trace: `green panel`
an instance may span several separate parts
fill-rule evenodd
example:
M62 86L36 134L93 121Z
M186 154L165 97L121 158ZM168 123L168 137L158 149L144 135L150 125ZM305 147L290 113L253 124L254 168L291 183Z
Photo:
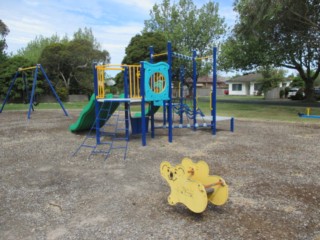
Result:
M76 122L71 125L70 124L69 130L72 132L79 132L89 130L93 125L95 121L95 97L94 93L91 97L89 102L84 108L80 114L79 117ZM106 111L102 111L100 117L104 119L104 121L100 121L100 127L102 127L108 119L113 113L117 108L120 104L113 104L110 111L110 116L107 116L108 112ZM108 110L111 103L110 102L107 102L103 103L99 103L99 107L105 109L103 110ZM106 98L112 98L113 96L112 94L108 94L107 93Z

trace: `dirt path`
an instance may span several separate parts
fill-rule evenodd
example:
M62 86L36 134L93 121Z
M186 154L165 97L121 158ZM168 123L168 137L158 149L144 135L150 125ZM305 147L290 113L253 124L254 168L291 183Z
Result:
M0 114L0 239L233 239L320 239L320 124L293 124L274 122L260 122L236 120L236 131L232 133L228 131L228 123L218 122L218 131L215 137L206 129L195 131L188 129L174 129L174 143L167 143L166 130L157 130L155 139L147 138L147 147L142 147L140 138L136 136L130 140L127 160L122 159L123 151L115 152L105 161L99 155L87 160L88 155L84 150L75 157L71 156L83 139L84 135L71 134L67 128L79 116L79 111L71 111L72 119L66 118L60 110L46 111L38 111L32 113L32 120L26 121L26 112L16 111L6 111ZM175 164L179 163L183 157L189 157L195 161L204 160L209 164L212 174L221 175L230 186L230 198L225 205L218 207L210 206L201 214L194 214L182 205L172 206L168 205L167 200L170 190L164 179L161 178L159 170L160 163L165 160Z

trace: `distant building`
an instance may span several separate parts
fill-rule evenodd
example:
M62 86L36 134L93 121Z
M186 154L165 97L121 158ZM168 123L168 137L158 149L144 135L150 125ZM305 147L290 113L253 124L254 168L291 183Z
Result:
M198 78L197 83L197 95L200 96L209 96L212 89L213 76L211 75L207 75L209 76L203 76ZM223 95L223 91L228 88L228 84L226 83L227 79L226 77L221 76L217 76L217 95ZM186 80L188 83L192 83L192 79L190 78L186 79Z
M263 77L261 73L249 73L251 74L247 74L240 76L236 77L226 81L228 85L229 95L245 95L249 96L258 95L261 89L261 81ZM279 88L284 88L289 86L291 82L291 80L289 79L285 79L279 84Z
M206 88L210 88L211 90L213 79L212 75L210 76L205 76L199 77L197 83L197 87ZM226 84L227 78L222 76L217 76L217 88L224 88L224 89L228 88L228 85Z

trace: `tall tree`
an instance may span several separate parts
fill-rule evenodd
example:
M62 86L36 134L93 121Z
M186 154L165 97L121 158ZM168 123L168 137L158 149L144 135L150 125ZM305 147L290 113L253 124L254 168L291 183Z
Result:
M296 70L305 83L305 91L307 100L312 101L313 95L314 81L318 77L320 70L320 34L319 30L320 20L320 6L318 0L237 0L235 3L235 9L239 14L238 22L234 28L233 34L222 47L219 61L221 66L226 70L231 68L239 70L250 69L260 66L266 66L283 67Z
M166 51L166 40L163 34L159 32L142 32L144 33L138 34L131 38L130 42L125 50L125 56L122 61L122 64L140 64L140 61L150 61L149 54L149 46L153 46L155 53L162 53ZM123 89L123 82L124 76L123 72L119 72L115 77L118 89ZM156 61L165 59L163 58L159 58Z
M10 32L9 29L4 22L0 19L0 62L1 62L5 59L6 55L4 51L7 47L6 41L5 38L9 33Z
M68 36L63 37L62 39L56 34L55 34L50 37L45 37L41 35L35 37L35 39L29 42L26 47L22 48L17 51L17 55L21 56L33 62L40 63L39 60L43 50L48 46L52 44L59 43L66 43L69 41L67 37Z
M77 39L71 41L66 44L58 43L47 46L43 51L40 58L40 61L43 65L48 73L56 84L61 85L71 93L78 93L81 91L89 93L92 92L93 87L92 76L92 62L97 61L102 63L106 63L109 56L109 52L95 49L92 42L84 39Z
M211 1L205 4L200 8L196 7L192 0L180 0L173 3L169 0L163 0L161 4L155 4L150 13L151 20L145 20L144 32L159 32L163 33L167 41L171 41L174 47L181 53L191 55L191 50L196 50L199 56L211 54L213 45L217 45L222 36L225 32L226 26L224 22L224 18L220 17L218 13L219 8L218 4Z
M17 51L17 55L21 56L34 62L39 62L39 60L43 50L48 46L57 43L67 44L70 41L67 35L63 36L65 37L61 37L56 34L53 35L49 37L47 37L40 35L35 37L35 39L29 42L26 47L22 48ZM92 29L90 28L85 27L84 29L79 28L73 35L73 40L86 40L92 43L94 49L100 49L101 47L100 43L97 41L92 32Z
M33 66L36 64L20 56L14 56L9 58L5 61L0 63L0 99L4 99L6 95L15 74L19 68L23 68ZM31 90L33 79L34 70L23 71L26 77L26 85L22 79L22 73L20 73L19 74L11 91L10 100L20 100L25 95L27 87L31 93ZM36 89L36 93L43 93L42 85L43 81L39 79L38 84Z
M124 64L139 64L141 60L142 61L144 60L148 61L149 59L149 46L153 46L155 52L158 53L162 53L166 51L166 40L163 34L158 32L143 32L145 33L135 35L135 36L131 38L129 45L127 46L125 50L125 54L126 54L122 62Z
M101 49L101 45L94 36L91 28L88 28L86 27L82 30L80 27L77 32L74 33L73 38L75 40L86 40L92 43L94 49L100 50Z
M283 82L285 79L285 71L282 69L274 69L267 66L267 67L259 69L259 71L262 75L262 79L260 80L261 88L260 90L264 92L266 95L266 92L274 88L279 87L279 83Z

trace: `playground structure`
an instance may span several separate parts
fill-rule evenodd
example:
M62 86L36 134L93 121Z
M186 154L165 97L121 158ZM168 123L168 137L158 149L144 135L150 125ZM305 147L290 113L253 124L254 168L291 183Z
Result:
M41 64L38 64L35 66L24 68L19 68L12 79L11 83L9 87L4 101L0 110L0 114L1 113L10 96L11 91L20 73L22 74L24 84L27 92L27 96L29 99L29 107L27 117L29 120L31 117L31 112L35 109L33 108L35 97L35 92L37 83L37 79L39 70L41 71L47 82L53 94L60 105L66 117L68 114L55 90L50 81L46 73ZM23 72L31 69L35 71L33 80L32 89L30 97L29 98L28 88L25 75Z
M230 130L234 131L234 119L229 117L220 117L216 116L216 84L217 80L216 69L216 59L217 49L213 47L213 82L210 102L211 116L205 116L197 106L196 93L196 61L203 59L196 57L195 50L192 57L172 52L171 43L168 42L167 49L167 53L154 54L152 46L150 49L150 62L143 61L138 65L113 64L101 65L93 64L94 80L94 96L88 109L94 105L94 117L87 123L85 128L70 126L70 131L75 132L89 129L88 126L91 125L90 132L75 153L75 154L83 147L87 147L93 149L89 155L103 153L107 158L114 146L114 142L120 140L129 141L129 127L131 121L131 126L132 134L141 134L142 145L146 147L147 141L147 136L150 121L150 128L151 138L155 138L155 130L161 128L166 128L168 131L168 141L173 142L173 128L192 128L195 130L200 127L211 127L212 135L216 135L216 122L220 120L230 120ZM178 104L173 104L172 99L172 62L174 57L192 61L193 67L193 107L183 104L183 98L181 97ZM124 93L120 98L106 97L105 92L105 71L118 70L124 71ZM123 106L122 110L124 114L117 115L118 121L114 124L115 128L111 133L103 130L103 125L111 118L115 111L119 106ZM155 120L154 116L156 112L161 106L163 110L163 124L160 126L155 126ZM140 103L141 114L132 115L130 106L135 103ZM155 57L161 55L167 55L168 59L167 63L163 62L153 63ZM173 125L173 114L175 110L180 115L180 120L179 125ZM192 124L183 124L183 113L192 120ZM109 150L105 151L97 151L100 144L109 145ZM89 144L86 143L88 139L93 138L91 133L95 133L95 143ZM110 136L112 140L104 141L100 139L104 136ZM86 107L79 117L87 115ZM119 130L123 132L122 137L117 137ZM124 158L126 157L127 147L127 142L124 147L125 151ZM199 124L199 120L211 122ZM119 127L120 122L124 123L124 127ZM149 109L145 109L147 104L149 104ZM181 81L181 86L183 86L183 77Z
M201 161L194 163L190 158L184 158L180 164L173 166L167 161L162 162L160 166L160 173L170 186L171 192L168 198L168 203L171 205L175 205L178 203L182 203L192 211L196 213L201 213L206 209L208 201L215 205L222 205L228 200L228 186L221 177L214 175L209 175L209 166L205 161Z
M309 107L307 108L306 109L306 114L300 113L298 113L298 116L302 118L309 118L320 119L320 115L313 115L309 114L311 113L311 108Z
M185 85L184 72L184 68L180 68L179 98L179 102L175 105L172 101L172 91L170 92L170 96L171 102L167 103L172 106L167 107L169 113L174 112L178 114L180 119L178 125L172 125L172 119L170 119L170 114L166 116L164 111L164 126L166 126L166 120L168 120L168 124L167 127L172 128L192 128L195 130L201 127L211 127L212 134L215 135L216 133L216 122L221 121L230 120L230 129L233 133L234 129L234 117L227 117L217 116L216 114L217 70L216 68L217 64L217 48L214 46L212 56L197 57L196 51L193 51L192 57L188 56L178 53L172 51L171 43L168 42L167 51L166 53L154 54L152 47L150 50L150 57L152 63L154 58L160 56L167 55L169 65L172 66L174 58L190 61L192 62L192 105L191 107L185 104L184 105L183 86ZM205 59L212 59L212 75L213 73L212 90L210 96L210 108L211 112L210 116L205 116L202 111L198 108L197 99L197 61ZM192 122L192 124L188 123L189 124L183 124L183 117L184 113ZM173 141L172 140L172 135L169 135L169 142ZM198 123L201 121L203 123ZM165 106L164 110L166 110ZM171 75L172 77L172 70Z

